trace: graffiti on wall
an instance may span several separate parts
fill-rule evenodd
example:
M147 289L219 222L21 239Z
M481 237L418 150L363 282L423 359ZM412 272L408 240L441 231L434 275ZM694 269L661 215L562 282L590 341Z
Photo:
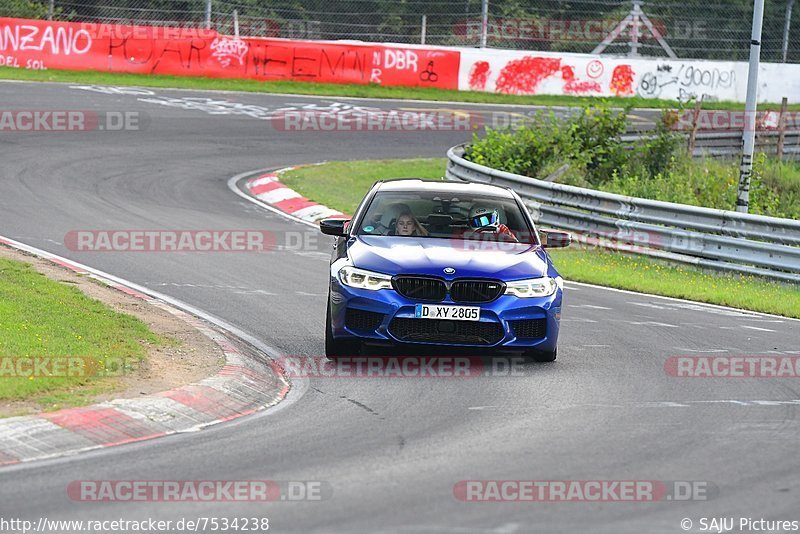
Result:
M643 72L637 87L637 94L646 98L660 98L662 94L678 92L678 98L685 100L705 94L711 95L734 88L737 80L734 68L725 69L700 65L659 63L654 70Z
M627 97L634 96L686 101L693 97L704 96L710 100L742 101L746 92L747 63L725 61L679 60L660 58L638 58L505 50L488 50L462 49L459 82L459 89L523 95L574 95L612 97ZM779 102L784 95L796 101L800 94L800 65L762 64L759 101ZM769 83L769 79L781 81Z
M565 58L550 56L527 55L502 62L479 59L470 64L467 83L470 90L495 92L509 94L527 95L536 94L556 94L594 96L610 95L627 96L634 94L634 71L630 65L614 65L608 76L605 61L598 59L576 61L572 58Z
M301 80L328 83L370 83L401 86L417 86L457 89L460 53L456 51L417 47L411 48L375 44L341 43L234 37L222 35L212 30L55 22L0 18L0 54L5 66L33 68L32 64L58 69L97 70L150 74L236 78Z

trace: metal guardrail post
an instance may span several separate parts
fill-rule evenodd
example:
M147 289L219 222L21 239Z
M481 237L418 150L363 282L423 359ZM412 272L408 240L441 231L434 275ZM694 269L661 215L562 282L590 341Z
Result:
M777 158L781 161L783 160L786 129L786 116L788 105L788 97L783 97L782 101L778 128L779 130L779 134L777 146Z
M696 100L695 105L692 123L692 127L689 135L688 144L688 153L690 157L694 154L695 145L697 132L699 124L698 124L702 106L702 103L704 95Z

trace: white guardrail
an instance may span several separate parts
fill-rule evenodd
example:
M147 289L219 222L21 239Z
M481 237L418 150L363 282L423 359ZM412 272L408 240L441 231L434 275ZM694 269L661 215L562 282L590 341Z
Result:
M537 224L575 232L583 242L682 262L706 268L764 276L789 282L800 282L800 221L720 210L631 197L545 181L502 171L476 164L463 158L465 144L448 149L447 180L487 183L513 188L524 200Z

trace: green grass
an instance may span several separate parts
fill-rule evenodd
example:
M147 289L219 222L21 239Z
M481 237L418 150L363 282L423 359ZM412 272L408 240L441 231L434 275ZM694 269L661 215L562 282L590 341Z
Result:
M716 304L792 317L800 318L800 287L768 281L757 277L710 273L686 266L675 265L644 257L586 248L579 245L573 248L548 251L561 275L566 279L617 288Z
M670 264L657 260L578 245L572 248L551 250L550 254L563 277L568 280L686 299L774 314L800 318L800 287L779 283L756 277L706 272L686 266ZM334 162L313 166L302 167L283 174L281 180L305 196L346 213L353 213L358 203L375 180L403 177L440 178L444 173L446 159L427 159Z
M682 156L669 171L654 177L642 177L630 174L618 175L609 180L590 187L601 190L636 197L721 209L734 210L738 192L739 168L736 162L715 160L710 158L697 160ZM750 196L750 213L783 218L800 219L800 164L792 161L781 162L774 158L767 158L762 154L755 157ZM572 183L579 186L587 184Z
M27 263L0 258L0 357L6 366L17 358L40 357L53 361L60 358L79 357L91 362L83 376L44 376L24 377L16 376L15 367L0 367L0 401L24 400L38 403L49 410L89 403L96 394L113 390L118 387L118 379L101 374L118 376L114 371L118 362L126 362L126 372L147 357L146 344L161 345L169 341L151 332L143 322L132 316L116 312L98 301L89 298L76 288L68 284L52 280L37 272Z
M417 159L334 162L303 167L281 174L281 181L287 185L320 203L340 210L346 213L354 213L358 204L366 192L378 179L408 178L438 179L444 177L446 158L433 158L431 159Z
M389 87L375 85L339 84L328 84L288 81L267 81L240 79L230 79L114 73L101 71L34 70L0 67L0 79L28 81L43 81L95 85L129 86L234 91L266 93L301 94L305 95L397 99L505 104L512 105L575 106L590 105L602 101L618 107L631 106L641 108L655 108L676 107L676 101L644 99L639 97L621 98L608 98L542 95L523 96L426 88ZM729 102L704 103L706 109L744 109L744 104ZM759 109L780 109L780 103L762 105ZM800 110L800 104L788 106L792 110Z

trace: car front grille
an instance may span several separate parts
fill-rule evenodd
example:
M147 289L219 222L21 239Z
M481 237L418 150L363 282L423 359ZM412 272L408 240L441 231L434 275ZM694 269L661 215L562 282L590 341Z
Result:
M345 326L350 330L371 331L376 329L382 322L385 314L352 308L347 308L345 316Z
M447 283L441 279L421 276L398 276L393 281L395 290L402 295L413 300L432 301L443 301L448 292ZM496 299L503 293L505 286L502 282L495 280L456 280L450 285L449 292L453 301L463 303L483 303L490 302Z
M498 281L488 280L461 280L453 282L450 288L450 294L453 301L458 302L483 303L492 301L496 299L501 295L505 288L504 284Z
M515 335L518 339L539 339L545 337L547 328L547 320L543 318L539 319L530 319L509 321L512 329Z
M398 339L405 342L438 343L447 343L471 345L493 345L500 341L504 335L502 324L495 322L460 321L401 318L394 318L390 324L389 329L390 333Z
M440 301L444 299L447 292L446 286L443 280L425 277L405 276L398 276L393 281L394 287L397 292L406 297L415 300Z

